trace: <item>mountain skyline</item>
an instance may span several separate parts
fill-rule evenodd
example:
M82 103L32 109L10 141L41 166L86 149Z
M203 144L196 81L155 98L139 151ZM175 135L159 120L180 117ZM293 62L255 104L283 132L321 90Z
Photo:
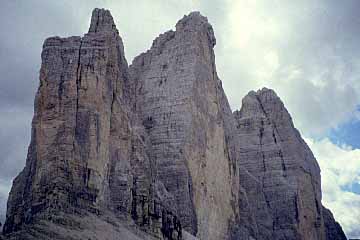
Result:
M155 28L164 28L164 22L172 23L169 19L178 18L189 10L198 9L210 18L218 37L216 47L218 71L230 100L233 111L241 106L240 99L251 89L256 89L263 85L274 88L283 99L295 120L295 124L305 136L320 164L322 170L324 198L325 205L330 208L349 236L357 237L358 232L359 196L356 191L359 180L359 152L351 141L337 137L329 137L328 132L332 130L342 131L337 127L357 120L358 89L356 84L357 76L357 63L353 61L357 48L350 50L349 46L358 36L355 29L349 23L356 24L344 14L355 7L348 2L342 8L335 4L330 7L323 3L317 6L302 4L300 10L307 13L300 23L294 20L286 24L280 21L297 14L293 12L284 14L277 8L273 11L264 11L270 7L265 4L256 4L245 1L241 4L227 2L227 4L245 14L236 14L229 9L221 11L218 15L214 14L215 10L200 2L190 1L175 11L169 11L161 17L151 14L140 17L118 17L117 15L134 13L136 8L128 13L124 12L125 4L121 2L117 4L109 1L104 5L111 8L116 20L121 19L125 22L117 23L120 33L124 36L126 56L130 59L148 47L152 38L146 39L138 34L142 32L145 37L160 32ZM56 4L34 1L35 6L25 5L19 6L15 3L5 3L2 16L4 22L10 24L10 33L2 35L1 53L10 61L4 62L2 69L1 112L3 113L1 137L4 168L1 170L0 181L1 201L4 206L11 180L24 164L24 158L29 140L29 129L32 112L32 100L37 84L37 75L39 67L38 53L43 40L47 36L61 33L65 35L79 35L85 24L82 15L88 15L88 9L98 3L80 4L76 7L65 4ZM343 31L340 37L332 39L328 36L338 36L333 29L314 33L315 29L305 29L306 22L313 17L330 28L336 27L327 22L338 10L345 13L337 18L338 26L336 30ZM176 9L176 2L164 6L157 1L151 9L155 10ZM302 31L311 35L304 39L297 39L298 35L290 31L299 25ZM48 14L52 12L54 16L44 15L37 11L36 4L42 5ZM29 22L29 29L23 29L23 22ZM279 41L284 36L288 37L286 43ZM323 48L319 47L321 42L329 44ZM308 13L312 12L319 14L318 18ZM305 46L309 40L313 40L311 46ZM215 6L229 7L219 3ZM143 24L149 24L147 28L142 28ZM43 19L56 22L51 24ZM289 58L294 62L288 63Z

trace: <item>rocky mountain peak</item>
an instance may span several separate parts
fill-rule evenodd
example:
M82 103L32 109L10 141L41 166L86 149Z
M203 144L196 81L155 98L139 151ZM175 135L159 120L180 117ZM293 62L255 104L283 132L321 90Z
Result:
M265 109L266 111L266 107L270 107L277 106L280 108L275 110L285 110L285 107L282 101L278 96L274 90L270 89L263 87L265 88L260 89L256 92L256 96L258 100L263 106Z
M38 92L36 96L31 141L24 170L15 178L9 197L4 233L6 240L120 239L135 240L236 240L240 239L255 240L342 240L346 238L330 212L321 206L320 170L311 152L292 123L291 118L283 103L273 90L264 88L256 92L252 91L244 98L241 110L232 112L217 75L213 48L216 42L213 30L206 17L195 11L184 17L176 25L176 31L171 30L159 35L153 42L151 49L135 58L129 67L124 55L123 44L109 10L94 9L89 30L85 37L49 38L44 42Z
M105 32L109 32L113 31L118 32L112 16L109 10L103 9L95 8L92 13L90 25L88 33Z
M242 118L258 116L263 116L264 118L271 119L271 121L276 122L278 121L284 123L288 124L293 125L291 117L284 105L282 101L278 96L274 90L266 88L263 88L256 91L251 91L243 98L242 102L242 106L240 111L235 111L234 115L236 119Z
M208 36L209 44L213 47L215 46L216 42L216 40L213 29L207 18L201 15L201 13L197 11L193 11L195 12L192 12L188 15L184 15L184 16L181 20L180 19L176 25L176 31L183 32L198 32L206 34Z

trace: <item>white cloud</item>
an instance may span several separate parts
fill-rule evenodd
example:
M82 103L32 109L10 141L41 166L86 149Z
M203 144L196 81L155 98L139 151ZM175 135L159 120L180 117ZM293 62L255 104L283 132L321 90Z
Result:
M223 16L225 20L224 25L228 27L216 32L217 36L227 36L219 43L220 47L216 48L218 72L223 81L223 85L233 108L240 108L243 96L251 90L258 89L265 86L274 89L282 99L290 112L297 126L305 135L318 138L323 136L332 128L336 128L339 124L352 118L357 105L360 101L360 68L354 53L345 53L349 45L346 39L338 36L346 34L346 28L333 32L333 25L338 24L337 19L325 14L325 10L329 13L329 7L322 1L283 2L278 1L250 0L234 1L226 0L227 13ZM332 35L331 39L323 39L328 35ZM322 25L323 21L327 21L327 25Z
M122 38L123 38L126 57L130 65L133 58L143 52L144 52L150 48L153 40L160 34L174 28L177 21L190 12L198 8L200 4L200 0L184 0L180 2L175 0L159 1L152 1L149 5L149 1L145 0L141 0L137 1L110 1L106 3L104 7L111 9L113 17Z
M323 204L332 211L336 220L339 221L345 232L347 233L348 237L356 238L360 238L360 233L359 229L360 223L360 195L354 193L346 190L346 187L348 187L355 182L360 182L360 149L353 149L348 146L338 146L332 143L329 139L326 138L318 141L310 139L306 139L306 141L312 150L320 165L321 169L322 184Z

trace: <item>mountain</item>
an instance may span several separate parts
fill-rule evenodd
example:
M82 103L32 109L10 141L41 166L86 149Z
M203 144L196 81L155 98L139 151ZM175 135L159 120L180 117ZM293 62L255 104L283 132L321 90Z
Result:
M294 126L291 118L280 99L274 91L265 88L256 92L250 92L243 100L241 110L234 113L237 123L237 133L239 137L239 155L240 181L247 191L249 200L258 202L258 206L251 206L254 213L261 239L325 239L321 205L320 169L312 153ZM260 205L260 211L255 210Z
M247 239L252 240L279 239L346 239L339 225L321 203L320 169L311 151L293 125L291 117L275 92L265 88L256 92L251 92L244 98L241 110L232 112L216 71L214 49L216 42L212 26L199 12L193 12L179 20L174 31L165 32L154 40L150 50L141 54L128 67L121 38L109 10L94 9L89 30L83 37L48 38L43 46L39 88L36 95L31 139L25 168L15 179L9 196L6 220L3 231L5 239L207 239Z

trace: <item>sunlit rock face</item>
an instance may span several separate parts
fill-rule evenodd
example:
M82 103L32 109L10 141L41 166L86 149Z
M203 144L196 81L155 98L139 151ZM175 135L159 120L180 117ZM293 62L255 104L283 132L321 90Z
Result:
M87 228L82 219L72 220L68 215L76 214L81 215L93 214L105 217L107 211L116 217L125 218L129 214L134 222L140 224L144 231L149 231L155 236L162 236L161 229L167 231L159 216L169 219L177 224L172 215L176 216L173 209L166 207L166 193L152 176L150 160L146 152L147 140L145 129L131 110L128 66L124 56L123 44L109 11L105 10L95 9L92 16L89 32L83 38L77 37L64 38L54 37L46 40L43 47L40 75L40 84L35 101L35 113L32 125L32 139L30 144L26 166L15 180L10 194L4 233L8 234L22 232L40 237L46 239L53 238L57 229L49 231L43 237L42 222L47 221L71 227L74 221L82 228ZM178 226L173 232L182 232Z
M216 73L214 51L215 39L212 28L205 17L201 16L198 12L194 12L180 20L176 25L176 31L169 31L159 36L154 42L150 50L136 58L130 68L131 78L136 84L136 109L149 134L152 150L150 156L156 167L156 175L164 184L165 188L174 196L175 203L180 210L179 215L184 228L201 239L220 239L228 234L228 223L235 218L235 210L231 203L236 200L232 193L233 188L232 181L235 173L232 164L226 139L229 134L225 128L227 117L232 115L226 99L222 98L224 94L219 80Z
M233 114L216 72L214 49L216 42L213 30L207 19L197 12L191 13L177 22L175 31L168 31L154 40L151 49L135 58L129 68L125 57L123 44L109 10L94 9L89 30L83 37L48 38L43 46L40 82L35 101L32 135L25 168L15 179L10 193L4 232L4 239L210 239L343 239L333 237L335 233L342 237L342 231L328 210L324 210L321 204L320 171L315 158L292 124L291 118L280 100L272 90L264 89L244 97L242 109Z

